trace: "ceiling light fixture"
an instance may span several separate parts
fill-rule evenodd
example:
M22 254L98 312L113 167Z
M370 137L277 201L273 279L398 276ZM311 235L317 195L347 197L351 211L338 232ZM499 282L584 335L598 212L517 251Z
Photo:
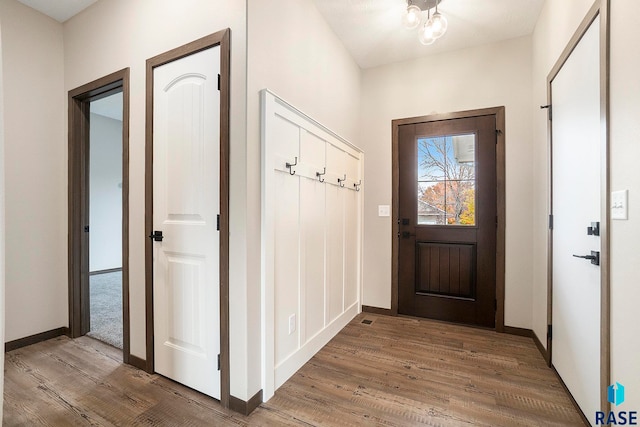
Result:
M402 22L404 27L408 29L414 29L420 26L422 19L422 12L427 10L427 18L424 22L424 25L419 29L418 34L419 41L424 45L428 45L432 44L446 32L448 25L447 18L438 11L438 6L442 0L407 0L407 8L406 12L403 16ZM435 9L433 15L431 15L431 9Z
M403 16L403 26L408 29L411 30L416 28L420 25L421 21L421 17L422 11L419 7L415 5L409 4L406 12Z

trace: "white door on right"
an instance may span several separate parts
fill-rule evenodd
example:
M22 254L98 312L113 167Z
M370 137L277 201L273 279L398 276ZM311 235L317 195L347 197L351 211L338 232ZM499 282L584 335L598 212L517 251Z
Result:
M153 281L154 364L156 372L215 398L220 399L220 373L217 362L220 351L219 246L219 233L217 229L217 217L219 213L220 177L220 94L217 88L217 80L220 70L220 47L216 46L154 68L153 129L153 216L154 234L161 233L154 244Z
M600 268L594 258L600 253L600 237L588 233L588 227L601 220L601 179L600 74L599 43L600 19L596 18L551 83L552 103L552 183L553 205L552 322L553 327L552 346L552 363L587 418L591 420L600 408L600 343L601 287Z

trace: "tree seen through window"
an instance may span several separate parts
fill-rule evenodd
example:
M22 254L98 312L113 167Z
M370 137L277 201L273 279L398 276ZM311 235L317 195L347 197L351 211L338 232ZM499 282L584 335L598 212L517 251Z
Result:
M453 225L475 225L475 194L476 190L475 173L475 134L470 134L462 135L418 138L418 224Z

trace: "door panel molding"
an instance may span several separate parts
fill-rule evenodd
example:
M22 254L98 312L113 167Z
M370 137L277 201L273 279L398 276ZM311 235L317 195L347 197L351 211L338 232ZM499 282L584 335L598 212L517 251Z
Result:
M74 338L88 333L89 317L89 235L84 230L84 226L89 223L89 173L88 169L89 155L89 132L90 102L95 101L119 92L123 92L122 141L122 287L123 309L123 362L129 364L130 357L129 258L129 149L130 73L129 68L125 68L72 90L68 94L68 261L69 283L69 337Z
M475 244L462 243L416 242L416 291L460 298L475 298L475 293L473 277L476 269ZM446 268L442 268L443 257L446 261Z
M153 233L153 106L154 68L213 47L220 46L221 61L220 66L220 187L219 261L220 297L220 402L225 408L229 408L230 388L229 328L229 136L230 114L230 29L225 29L148 59L146 63L146 114L145 147L145 297L146 323L146 372L154 373L153 274L153 241L146 237Z
M601 161L600 170L601 196L600 251L600 277L601 283L600 306L600 392L601 410L608 411L611 407L607 399L606 388L610 383L610 267L610 190L609 167L609 120L610 112L609 91L610 69L610 0L596 0L591 7L547 76L547 104L552 106L552 83L595 19L600 16L600 44L599 48L600 60L600 154ZM548 231L547 262L547 324L550 328L553 323L552 315L553 301L553 231L550 227ZM553 140L550 120L547 134L549 154L548 163L549 177L548 198L549 214L553 214L553 160L552 156ZM546 337L547 344L545 358L549 366L552 366L552 354L553 348L551 336Z
M400 181L399 170L399 146L401 126L457 119L469 118L483 116L495 116L496 122L496 184L497 200L496 257L496 309L495 328L497 332L504 332L505 263L505 239L506 217L505 188L506 179L505 164L505 106L423 116L392 120L392 240L391 315L398 315L399 295L399 242L398 235L400 226L397 221L399 217L399 185Z

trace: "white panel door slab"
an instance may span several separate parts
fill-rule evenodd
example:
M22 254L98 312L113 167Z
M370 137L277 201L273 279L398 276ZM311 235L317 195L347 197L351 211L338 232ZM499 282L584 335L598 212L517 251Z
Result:
M600 285L600 266L592 265L588 259L577 258L572 255L590 255L592 251L600 251L600 237L587 235L587 228L593 222L600 221L601 210L600 151L600 134L599 19L596 19L552 82L553 202L553 275L552 316L553 330L552 363L588 419L594 419L595 411L600 410Z
M153 281L154 309L154 356L156 372L215 398L220 398L220 373L218 369L218 356L220 348L219 279L219 235L217 229L217 217L219 213L220 117L220 97L216 82L220 71L220 47L214 47L158 67L154 69L153 188L153 218L154 230L162 231L164 240L154 243Z

